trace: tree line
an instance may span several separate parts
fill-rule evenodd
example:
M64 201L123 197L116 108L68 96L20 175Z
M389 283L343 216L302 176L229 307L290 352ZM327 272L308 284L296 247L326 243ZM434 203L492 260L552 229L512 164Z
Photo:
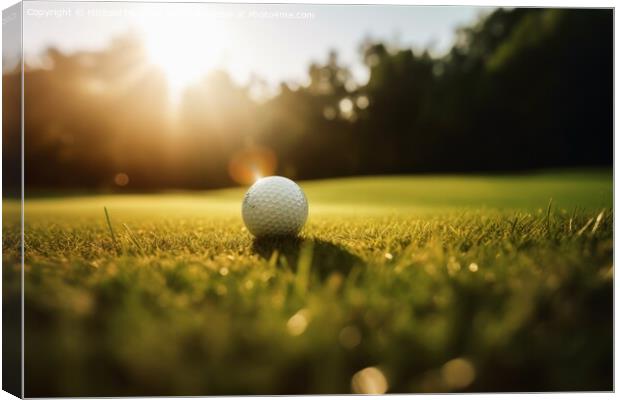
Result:
M446 55L437 58L425 50L419 52L367 39L360 47L360 56L369 71L369 81L361 86L352 81L351 73L334 52L327 53L325 62L308 66L309 85L295 87L282 83L276 96L257 102L250 96L251 87L236 84L225 71L213 71L184 92L174 112L170 109L166 78L156 66L150 65L142 43L130 36L117 39L104 51L88 51L66 54L52 48L45 54L50 66L25 70L24 128L26 185L33 188L58 188L112 190L155 190L167 188L212 189L236 184L230 163L242 151L273 154L275 173L301 179L368 174L393 174L439 172L496 172L554 167L610 166L613 159L613 19L612 10L528 9L499 9L456 32L454 45ZM3 146L14 149L19 127L19 104L4 101ZM16 95L19 87L19 73L3 73L4 96ZM10 167L19 154L4 152L4 167ZM17 176L6 174L5 186L18 186Z

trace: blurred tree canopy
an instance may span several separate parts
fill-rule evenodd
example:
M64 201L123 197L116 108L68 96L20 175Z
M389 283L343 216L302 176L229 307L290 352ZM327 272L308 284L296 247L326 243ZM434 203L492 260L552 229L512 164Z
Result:
M613 157L613 18L612 10L522 9L498 9L474 25L458 30L451 52L441 57L371 41L363 42L360 56L371 73L367 84L358 85L332 51L323 65L310 65L308 86L282 85L278 94L263 102L252 101L251 88L237 85L224 71L211 71L201 83L186 89L174 113L170 108L165 75L149 63L141 43L130 37L115 40L105 51L63 54L51 48L47 53L51 67L25 70L25 130L26 182L29 187L144 190L168 188L213 188L235 184L230 175L230 161L240 151L255 148L270 149L278 161L276 173L299 179L365 174L439 172L502 171L550 167L611 165ZM4 132L19 130L19 110L10 109L11 102L4 102ZM17 87L19 73L3 74L5 91ZM9 148L13 139L5 133L3 141Z

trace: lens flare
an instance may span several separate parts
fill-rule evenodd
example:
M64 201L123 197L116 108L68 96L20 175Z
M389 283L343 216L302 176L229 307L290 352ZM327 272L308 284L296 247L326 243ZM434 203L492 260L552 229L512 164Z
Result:
M122 187L127 185L129 182L129 176L125 173L119 173L115 175L114 180L115 184Z
M277 165L277 159L275 154L270 148L254 146L249 148L243 149L234 154L229 163L229 173L232 179L236 182L243 185L248 185L253 183L264 176L269 176L275 173Z

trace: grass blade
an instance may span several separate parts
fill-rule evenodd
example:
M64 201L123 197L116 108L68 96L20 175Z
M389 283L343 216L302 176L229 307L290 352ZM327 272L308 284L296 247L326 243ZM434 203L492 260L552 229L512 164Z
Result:
M110 217L108 211L106 207L104 207L104 210L107 223L111 236L115 248L118 253L120 253L120 247L117 241L112 225Z
M546 216L546 224L548 233L551 234L551 212L552 208L553 198L550 198L547 209Z
M519 221L519 215L517 214L511 224L510 235L513 236L517 225Z
M131 240L141 253L142 251L143 253L143 248L131 230L124 222L123 224L122 224Z
M592 229L591 233L594 234L598 228L602 220L604 214L604 210L602 210L598 215L596 219L595 223Z
M268 263L271 268L275 268L277 266L277 262L279 257L279 253L278 250L274 250L271 255L269 260Z
M592 223L594 220L594 218L590 218L584 226L577 232L577 236L581 236L585 231Z
M298 295L302 297L306 295L310 275L310 271L313 257L313 241L305 241L302 246L299 256L297 269L297 273L295 281L295 288Z

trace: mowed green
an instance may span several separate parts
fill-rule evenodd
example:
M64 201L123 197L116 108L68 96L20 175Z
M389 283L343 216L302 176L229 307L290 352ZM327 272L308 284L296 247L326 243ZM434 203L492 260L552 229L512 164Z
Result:
M299 238L254 240L244 227L239 212L244 189L191 193L49 197L28 199L25 208L25 387L27 396L189 395L483 391L612 390L613 183L611 171L590 170L497 176L462 176L370 177L301 182L310 202L310 219ZM17 204L4 203L5 302L18 302Z

